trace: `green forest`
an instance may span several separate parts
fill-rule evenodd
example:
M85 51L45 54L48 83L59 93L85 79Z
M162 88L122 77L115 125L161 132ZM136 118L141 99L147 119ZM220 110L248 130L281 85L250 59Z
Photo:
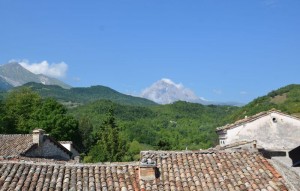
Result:
M182 150L186 149L191 150L206 149L217 145L217 136L215 132L216 128L244 117L246 115L250 116L262 111L264 111L274 108L290 114L299 116L300 112L300 85L290 85L271 92L265 96L260 97L242 107L208 105L206 106L199 104L180 101L166 105L149 104L146 100L145 105L139 98L137 103L134 97L125 97L130 100L127 105L125 101L116 101L121 99L116 96L113 100L103 99L87 99L76 106L70 107L66 104L67 98L75 100L70 93L60 99L55 96L45 96L31 87L26 86L2 93L2 98L0 102L0 133L4 134L17 133L31 133L34 128L41 128L56 139L60 141L72 141L81 149L83 162L126 161L138 160L140 150L147 150L151 149L160 150ZM51 90L50 95L57 95L58 93L54 91L52 86L47 91ZM109 97L110 92L106 92L106 97ZM82 95L87 94L84 89ZM43 89L47 88L42 84ZM80 101L77 94L77 101Z

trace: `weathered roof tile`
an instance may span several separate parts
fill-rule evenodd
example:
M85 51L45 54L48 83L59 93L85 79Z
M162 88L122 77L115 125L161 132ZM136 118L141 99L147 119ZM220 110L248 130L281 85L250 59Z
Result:
M147 190L216 190L287 190L283 181L274 168L261 156L257 153L241 152L227 153L229 152L197 152L150 152L152 159L156 161L157 168L160 174L155 180L145 181L139 178L139 166L135 163L102 165L104 164L91 164L87 165L66 163L58 164L46 162L43 163L37 162L0 161L0 189L5 190L11 189L20 190L106 190L132 191Z

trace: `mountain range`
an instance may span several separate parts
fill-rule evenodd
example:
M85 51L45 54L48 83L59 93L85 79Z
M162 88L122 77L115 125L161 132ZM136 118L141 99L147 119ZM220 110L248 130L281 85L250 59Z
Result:
M71 86L57 79L41 74L35 74L24 68L23 66L16 62L11 62L4 65L0 65L0 90L8 90L31 82L38 83L45 85L56 85L62 88L61 90L57 87L50 87L45 89L53 89L55 93L44 92L45 88L36 84L35 85L31 84L34 88L40 92L45 95L50 94L57 98L62 100L63 102L68 101L74 102L74 97L76 97L75 102L79 103L83 103L90 99L93 100L97 98L106 99L118 100L119 103L124 103L125 100L128 100L128 96L120 93L107 87L103 86L93 86L84 90L84 88L75 88L69 91L63 89L70 89ZM241 106L241 104L233 102L229 103L223 103L210 101L203 98L197 96L192 90L185 87L181 84L177 84L171 80L166 78L163 78L144 90L139 97L144 98L133 102L135 105L136 103L140 104L145 102L146 105L150 105L154 104L153 102L160 104L169 104L178 101L185 101L193 103L199 103L205 105L228 105ZM79 93L79 95L72 96L71 95L72 99L66 99L67 97L61 95L66 95L71 93L75 91L84 92L90 92L87 94L92 94L93 96L90 95L80 96L83 93ZM99 95L95 95L95 92L99 93ZM115 96L117 93L121 97ZM111 98L107 97L109 95L113 96ZM145 101L145 99L152 100L150 101ZM114 92L111 94L107 92Z
M0 90L6 90L10 89L14 87L20 86L29 82L33 82L40 83L46 85L57 85L63 88L69 89L71 86L57 79L41 74L35 74L29 71L16 62L11 62L9 63L4 65L0 65Z

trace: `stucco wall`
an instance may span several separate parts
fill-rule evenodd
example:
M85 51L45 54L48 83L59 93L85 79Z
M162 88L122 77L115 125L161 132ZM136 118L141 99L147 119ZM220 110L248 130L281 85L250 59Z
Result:
M283 115L276 113L271 113L268 115L260 118L254 121L243 124L232 129L227 130L227 134L225 136L225 145L231 144L240 141L248 141L257 140L257 145L262 147L266 149L274 150L290 150L300 145L300 120L295 118Z
M54 144L48 139L47 139L37 148L32 150L27 153L26 152L26 156L31 157L40 157L57 159L68 160L70 159L70 157L67 153L63 151Z
M67 149L72 152L72 158L73 158L80 155L78 151L75 149L71 143L61 143L61 145L65 147Z

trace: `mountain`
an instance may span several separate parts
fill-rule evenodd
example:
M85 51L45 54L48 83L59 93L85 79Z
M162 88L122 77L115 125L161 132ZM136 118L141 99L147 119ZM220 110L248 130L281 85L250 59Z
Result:
M97 85L99 86L84 87L80 87L65 89L59 86L55 85L46 85L38 83L31 82L26 84L18 88L26 87L30 87L34 91L38 92L42 97L49 97L54 98L70 107L73 107L91 102L98 100L110 100L117 103L121 104L130 105L141 106L158 105L151 101L144 98L136 97L120 93L108 87Z
M0 90L8 90L12 88L13 88L13 86L9 84L6 80L1 77L0 78Z
M141 97L152 100L153 101L160 104L168 104L172 103L176 101L185 101L193 103L200 103L205 105L212 104L212 102L210 102L199 97L191 90L185 87L181 84L177 84L172 81L172 80L164 78L156 82L142 92Z
M263 111L266 111L274 108L281 111L295 116L300 117L300 84L293 84L286 86L273 91L272 91L266 95L255 99L251 102L245 106L241 107L226 118L226 121L230 123L243 118L246 116L251 116Z
M0 79L1 77L0 84L0 88L3 90L8 89L12 87L15 87L20 86L26 83L31 82L41 83L47 85L57 85L67 89L71 87L61 81L54 78L49 77L42 74L35 74L29 71L24 68L19 64L16 62L12 62L4 65L0 65Z
M239 107L244 105L243 103L235 102L219 102L206 100L203 98L199 97L191 90L185 87L181 84L177 84L173 82L173 81L169 79L163 78L144 90L141 94L141 97L151 100L159 104L169 104L178 101L184 101L192 103L199 103L205 105L226 105L235 106Z

